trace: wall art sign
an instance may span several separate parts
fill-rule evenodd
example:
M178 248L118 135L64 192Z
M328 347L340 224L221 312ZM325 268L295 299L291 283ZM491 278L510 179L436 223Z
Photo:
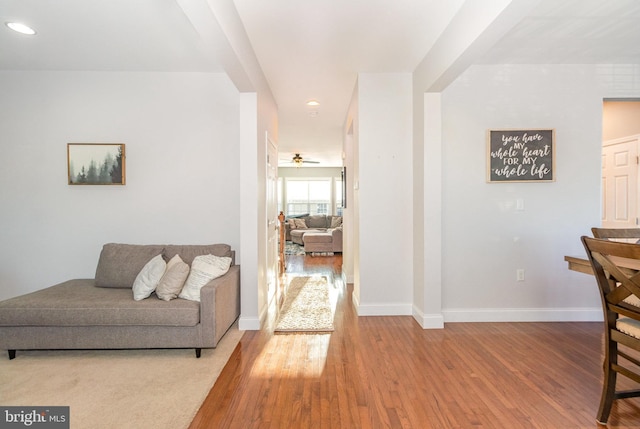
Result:
M68 172L68 185L125 185L125 144L113 143L67 143Z
M510 129L508 130L488 130L487 143L487 181L491 183L506 182L550 182L555 181L555 129L542 129L516 130Z

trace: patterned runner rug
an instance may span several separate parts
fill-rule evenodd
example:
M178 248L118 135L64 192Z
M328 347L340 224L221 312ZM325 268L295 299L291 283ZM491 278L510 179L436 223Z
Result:
M274 332L286 333L299 332L334 332L333 313L329 297L329 285L326 277L314 277L303 276L293 278L290 283L285 298Z

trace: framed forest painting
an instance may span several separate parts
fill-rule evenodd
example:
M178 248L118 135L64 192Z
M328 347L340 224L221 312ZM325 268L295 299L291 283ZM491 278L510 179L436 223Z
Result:
M115 143L67 143L68 172L68 185L125 185L125 144Z

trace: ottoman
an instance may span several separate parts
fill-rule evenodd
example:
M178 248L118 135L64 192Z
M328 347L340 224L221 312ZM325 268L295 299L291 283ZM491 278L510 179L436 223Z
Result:
M332 235L333 234L321 232L313 233L308 232L304 234L303 239L305 252L333 252Z

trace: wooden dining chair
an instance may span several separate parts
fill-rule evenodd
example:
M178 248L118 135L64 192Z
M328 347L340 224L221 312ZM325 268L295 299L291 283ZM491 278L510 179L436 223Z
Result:
M595 275L599 289L604 316L605 333L604 338L605 352L603 365L604 375L600 404L596 419L601 425L606 425L614 400L640 396L640 389L620 391L616 389L616 377L620 374L640 384L640 361L634 351L640 351L640 245L587 237L583 235L582 240Z
M640 240L640 228L595 228L591 228L593 236L596 238L607 239L611 240L629 242L638 243Z

